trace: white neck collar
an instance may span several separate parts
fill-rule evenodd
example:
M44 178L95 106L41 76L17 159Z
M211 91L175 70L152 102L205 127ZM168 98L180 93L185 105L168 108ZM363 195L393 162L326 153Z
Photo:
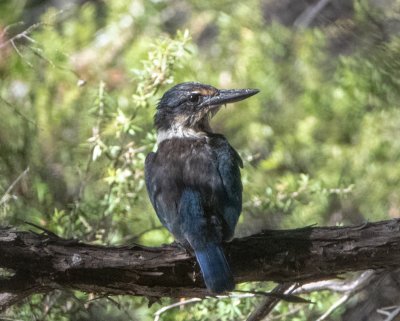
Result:
M169 139L176 138L201 138L206 136L206 133L202 131L197 131L191 128L189 128L182 126L176 125L167 130L159 130L157 133L157 142L158 146L162 141Z

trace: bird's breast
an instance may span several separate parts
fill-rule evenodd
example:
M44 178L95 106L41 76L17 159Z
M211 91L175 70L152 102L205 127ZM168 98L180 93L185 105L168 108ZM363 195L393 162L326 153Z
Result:
M179 168L183 171L190 169L199 173L201 167L208 166L215 160L215 153L207 138L204 137L199 138L174 138L163 141L159 146L157 153L157 159L168 167Z
M212 192L219 187L220 179L217 169L217 155L210 142L206 137L199 139L179 138L165 140L161 143L156 154L156 165L158 169L158 181L163 193L166 193L166 198L172 199L179 199L185 187L200 191L203 196L210 197L216 193Z

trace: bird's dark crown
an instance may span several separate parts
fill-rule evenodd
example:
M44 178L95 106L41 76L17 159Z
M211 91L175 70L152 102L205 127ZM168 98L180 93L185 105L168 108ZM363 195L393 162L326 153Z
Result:
M220 109L221 105L241 100L250 97L259 91L255 89L220 90L212 86L196 82L186 82L177 85L168 90L161 99L157 107L157 112L154 119L155 126L158 131L165 131L181 129L189 129L195 132L207 132L211 131L209 124L209 120Z

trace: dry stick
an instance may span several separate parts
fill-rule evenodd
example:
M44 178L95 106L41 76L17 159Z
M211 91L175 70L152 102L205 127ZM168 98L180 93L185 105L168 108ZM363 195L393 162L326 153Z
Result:
M381 321L390 321L394 320L394 318L400 314L400 306L391 306L385 308L379 309L376 311L380 314L382 314L387 316L387 318ZM389 310L394 310L391 312L389 312Z
M249 290L234 290L233 292L247 293L268 297L275 299L282 300L287 302L296 303L313 303L310 301L302 298L288 293L280 293L272 291L270 292L259 291Z
M161 226L156 226L153 224L154 225L150 228L146 229L142 231L137 234L133 235L128 235L122 238L121 243L125 244L137 241L145 234L152 231L165 229L164 228L164 227L160 225Z
M157 311L156 312L154 321L158 321L160 319L160 315L168 310L176 307L180 307L184 305L196 302L200 302L204 300L205 299L198 298L191 298L193 299L179 301L179 302L166 306L165 306ZM207 297L206 299L211 299L209 298L216 299L222 300L220 299L236 298L240 299L253 297L256 295L251 293L250 294L234 295L219 295L215 297Z
M336 302L320 317L315 321L322 321L326 319L336 308L345 303L349 299L350 295L350 293L348 293L343 296Z
M29 67L34 68L33 64L27 60L25 58L22 53L18 48L15 41L22 38L27 40L33 43L37 43L37 41L27 35L33 31L46 24L47 23L39 22L32 25L22 32L12 37L6 41L0 44L0 49L1 49L9 45L13 47L15 51L21 58ZM32 51L34 54L48 63L54 68L71 72L80 80L80 76L73 70L68 68L64 68L60 66L56 66L53 61L47 58L41 53L43 50L39 48L27 46L25 44L25 47ZM10 28L14 25L20 24L20 25L25 23L21 21L17 23L6 26L0 36L5 35ZM60 15L65 11L61 10L54 14L55 16Z
M289 320L287 317L294 314L303 309L303 307L301 306L297 306L295 307L294 307L289 311L288 312L273 316L268 317L263 320L264 321L281 320Z
M251 314L247 320L248 321L258 321L264 319L280 301L280 299L271 297L266 297L256 310ZM286 282L284 283L279 284L273 289L272 293L281 294L289 294L294 290L295 284L290 282Z
M58 235L49 230L30 222L26 221L24 223L28 225L32 226L40 230L50 237L55 238L55 239L60 238Z
M38 57L42 59L49 64L54 68L56 68L56 66L53 61L52 61L44 56L41 52L43 52L43 50L39 48L29 46L25 46L29 49Z
M266 299L275 300L278 302L285 299L291 302L306 303L299 298L289 295L289 293L283 293L286 291L279 292L275 290L281 285L278 285L274 290L270 292L252 291L244 291L236 290L232 292L241 292L246 294L236 295L218 295L215 297L207 297L206 299L215 298L220 299L218 300L224 299L240 298L239 299L245 298L249 298L258 295L266 296ZM200 302L204 299L196 298L186 300L175 303L164 307L160 309L155 313L155 317L154 321L158 321L161 314L170 309L192 303L196 302ZM287 283L290 285L292 283ZM287 296L287 298L284 297Z
M309 283L297 288L292 290L291 294L296 294L309 293L315 291L329 290L337 292L345 292L344 296L343 296L328 309L317 321L322 321L326 319L335 309L347 301L350 297L354 293L358 292L368 284L377 276L375 272L371 270L369 270L362 273L359 278L354 281L350 282L337 281L329 280ZM263 319L263 316L258 319L250 319L257 311L262 310L263 305L267 308L269 303L265 301L275 298L266 298L257 310L252 314L248 320L254 321ZM276 304L279 302L279 299L275 299L277 301ZM271 309L272 311L273 305ZM266 313L264 317L267 315Z
M4 103L4 104L10 108L19 116L26 121L32 124L37 128L39 128L39 130L44 130L38 126L34 121L29 119L23 114L14 106L11 103L0 96L0 101Z
M8 188L3 196L0 200L0 205L1 205L6 202L9 198L8 196L9 194L15 186L22 178L24 176L29 172L29 167L27 167L17 178Z
M25 38L28 37L27 35L44 24L43 22L39 22L32 25L22 32L14 36L3 43L0 44L0 49L10 44L14 46L15 49L14 41L21 38ZM8 29L7 26L6 28Z
M14 26L22 25L25 23L22 21L18 21L20 22L13 23L6 26L2 31L1 36L3 36L7 33L10 28Z
M0 49L10 44L14 46L15 49L15 46L14 41L19 39L24 38L32 42L37 42L28 36L32 31L33 31L44 25L46 25L46 23L42 22L37 22L26 29L20 33L12 37L6 41L2 43L0 43ZM21 21L16 23L6 26L2 34L5 34L10 28L11 27L15 25L21 25L25 22ZM65 12L63 11L65 10L60 10L53 15L56 16L60 15Z
M376 278L377 276L376 272L372 270L365 271L354 281L349 282L333 280L326 280L308 283L303 285L298 288L294 290L292 294L296 294L311 293L309 292L328 290L336 292L348 292L361 289L370 283L372 279Z
M168 310L176 307L181 306L192 303L202 301L202 299L198 298L195 298L187 300L178 302L174 304L169 305L162 308L155 313L155 316L154 321L159 321L160 317L161 314Z
M13 40L12 39L11 43L13 47L16 52L26 64L32 68L33 68L33 66L29 61L25 59L21 52L20 52L18 48L15 44Z
M320 12L331 0L321 0L316 4L314 5L309 7L301 13L299 17L295 20L294 25L297 28L303 27L304 28L308 27L310 24Z
M348 299L361 290L370 283L372 279L377 277L376 273L370 270L363 272L361 275L356 281L352 282L348 285L344 285L344 289L345 294L337 301L320 317L315 321L321 321L326 320L326 319L334 310L348 301ZM336 287L336 291L338 290ZM319 289L322 290L322 288Z

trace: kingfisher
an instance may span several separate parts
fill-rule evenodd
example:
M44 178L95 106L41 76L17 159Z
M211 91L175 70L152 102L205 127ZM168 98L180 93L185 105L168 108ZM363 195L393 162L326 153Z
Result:
M223 243L232 240L235 228L242 209L242 187L240 169L244 166L239 155L222 134L214 133L210 126L210 120L220 109L222 105L239 101L254 95L260 91L256 89L218 89L212 86L196 82L186 82L177 85L165 92L158 104L154 120L154 124L157 131L157 151L148 154L145 161L145 181L149 197L158 217L163 225L174 237L177 242L187 248L193 250L200 267L209 294L218 294L233 290L235 285L223 248Z

